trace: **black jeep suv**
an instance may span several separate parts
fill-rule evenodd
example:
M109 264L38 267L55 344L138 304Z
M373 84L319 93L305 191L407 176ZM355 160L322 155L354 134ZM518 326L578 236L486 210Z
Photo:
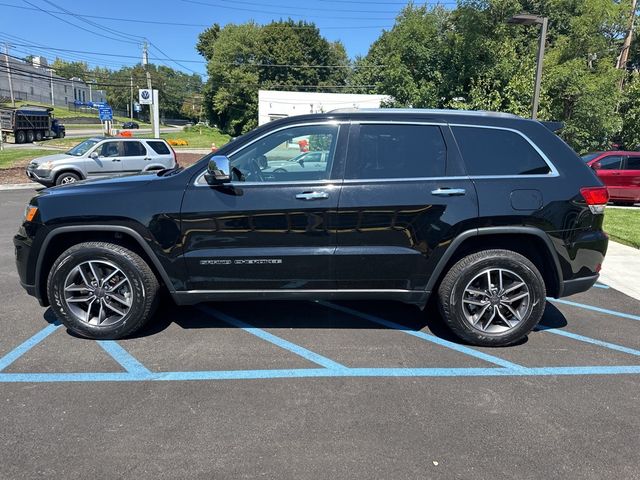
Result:
M505 345L518 341L534 328L543 314L546 296L562 297L589 289L595 282L609 242L601 227L608 192L575 152L542 123L505 114L475 112L383 109L340 111L282 119L260 127L186 168L87 182L45 190L31 200L15 242L18 271L24 288L45 306L50 304L57 317L73 332L96 339L119 338L138 330L152 315L162 287L181 305L206 301L273 299L389 299L424 307L433 293L447 325L462 339L476 345ZM293 161L306 151L324 152L315 162Z

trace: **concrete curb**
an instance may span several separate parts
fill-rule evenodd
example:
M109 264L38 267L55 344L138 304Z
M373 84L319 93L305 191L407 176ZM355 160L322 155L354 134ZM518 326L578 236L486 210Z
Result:
M31 189L35 190L40 188L44 188L41 185L32 183L24 183L20 184L0 184L0 191L19 190Z

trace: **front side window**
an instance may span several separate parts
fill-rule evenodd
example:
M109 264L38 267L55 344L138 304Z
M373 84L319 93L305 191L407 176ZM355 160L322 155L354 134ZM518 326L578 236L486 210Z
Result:
M230 157L236 180L250 182L309 181L329 179L338 135L338 125L309 125L305 126L293 127L275 132L260 139L244 148Z
M500 129L461 126L463 127L451 127L466 165L468 174L472 176L543 175L551 172L550 167L532 145L521 135L512 131Z
M97 152L99 157L107 158L118 157L121 155L121 142L115 141L110 141L103 143L99 148L98 146Z
M419 178L444 176L446 164L446 146L439 126L429 125L391 124L361 124L353 155L349 154L345 178L350 179Z
M600 165L599 169L604 170L617 170L621 169L621 165L623 157L618 155L609 156L605 157L598 161Z

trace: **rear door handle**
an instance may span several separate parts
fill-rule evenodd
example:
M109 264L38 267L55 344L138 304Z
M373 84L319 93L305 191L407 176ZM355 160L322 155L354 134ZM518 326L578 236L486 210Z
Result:
M431 191L432 196L433 195L442 196L461 196L466 194L466 190L461 188L450 188L446 187L444 188L440 188Z
M329 197L328 193L320 191L321 192L317 192L313 191L315 192L304 192L296 195L296 199L307 200L311 200L328 199Z

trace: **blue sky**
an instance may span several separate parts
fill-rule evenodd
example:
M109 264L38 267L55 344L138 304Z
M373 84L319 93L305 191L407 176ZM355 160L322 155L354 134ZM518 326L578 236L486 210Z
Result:
M57 56L70 60L85 60L91 65L100 65L116 69L122 65L131 65L140 61L142 37L147 37L151 43L150 54L153 63L164 64L186 71L204 74L206 65L194 48L199 33L211 24L241 23L252 19L261 24L290 16L295 20L313 21L319 26L322 34L330 40L342 40L350 57L366 54L370 45L379 35L383 28L391 28L396 15L406 3L401 0L265 0L145 0L133 1L111 0L107 2L68 0L0 0L0 42L8 41L12 45L10 53L23 57L30 53L43 55L52 60ZM171 25L138 23L137 20L175 23ZM96 55L103 52L112 56ZM178 60L178 65L167 58Z

